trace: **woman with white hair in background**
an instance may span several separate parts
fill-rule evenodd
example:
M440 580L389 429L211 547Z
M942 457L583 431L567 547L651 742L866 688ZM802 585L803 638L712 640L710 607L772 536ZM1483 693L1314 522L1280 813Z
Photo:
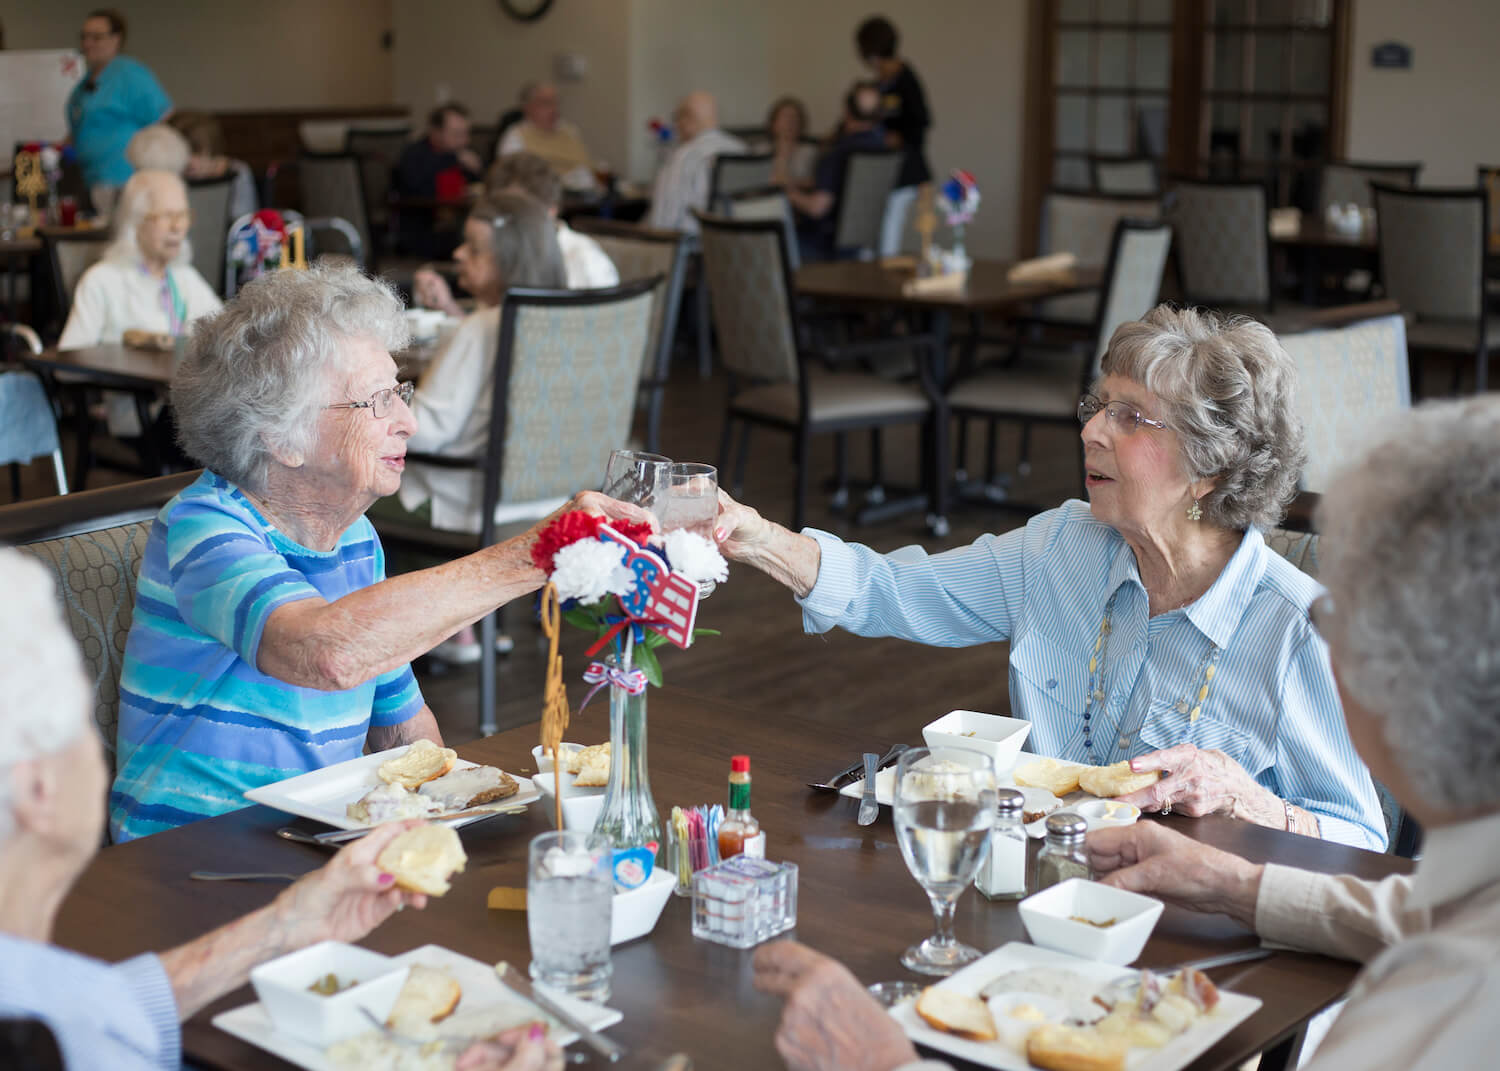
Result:
M67 1069L177 1069L181 1064L181 1021L246 982L253 966L322 940L358 941L403 906L426 907L426 896L400 891L374 861L391 839L420 821L386 824L340 851L329 863L301 878L266 906L186 944L111 965L50 944L60 904L99 848L107 784L106 769L98 736L90 723L91 691L76 644L64 622L50 576L41 565L13 550L0 548L0 585L8 595L0 617L0 846L0 1017L36 1018L50 1029ZM519 1070L562 1065L554 1044L536 1043L519 1030L500 1040L517 1051L509 1063L498 1062L499 1049L479 1045L465 1055L462 1067Z
M1120 798L1143 808L1198 816L1214 813L1379 851L1388 835L1374 786L1343 725L1326 649L1307 619L1316 584L1265 545L1260 530L1276 524L1294 493L1303 458L1302 430L1294 412L1295 365L1268 328L1254 321L1162 306L1116 329L1102 362L1102 376L1079 405L1089 502L1073 501L1034 517L1024 527L932 556L913 546L884 556L814 529L797 535L724 496L716 534L728 556L758 567L794 590L809 633L834 628L943 646L1009 641L1010 709L1033 724L1027 746L1038 754L1096 765L1128 762L1133 772L1165 776Z
M175 127L167 122L158 122L142 128L132 136L126 148L126 157L135 171L154 170L164 171L181 176L186 172L192 155L188 141Z
M350 267L319 265L310 270L267 273L247 284L223 310L199 323L173 381L172 399L183 449L207 471L163 508L148 534L120 681L119 770L111 797L111 832L116 840L137 837L243 807L245 790L419 739L442 743L437 724L412 675L409 661L507 601L539 589L545 578L528 556L538 528L437 567L386 579L384 552L365 511L401 486L408 441L417 430L410 383L400 383L391 353L409 342L402 305L389 286ZM645 511L589 493L571 505L651 523Z

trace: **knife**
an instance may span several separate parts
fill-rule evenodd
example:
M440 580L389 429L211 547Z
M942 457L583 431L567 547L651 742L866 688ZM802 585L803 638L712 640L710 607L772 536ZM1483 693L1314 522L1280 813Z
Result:
M857 818L858 825L865 826L872 824L878 816L879 808L876 798L876 789L875 785L879 756L874 753L863 753L864 771L863 792Z
M535 988L529 978L503 960L494 968L504 984L553 1016L566 1027L578 1033L580 1039L611 1063L619 1061L625 1054L625 1050L616 1043L594 1031L562 1008L554 1001Z

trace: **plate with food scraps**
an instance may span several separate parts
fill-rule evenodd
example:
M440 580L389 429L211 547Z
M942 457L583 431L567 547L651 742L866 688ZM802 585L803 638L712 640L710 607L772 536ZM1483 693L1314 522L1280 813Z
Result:
M1044 788L1020 788L1026 796L1026 814L1035 816L1027 827L1032 836L1039 837L1043 835L1043 822L1046 815L1066 805L1067 801L1093 799L1089 795L1080 791L1061 800ZM894 765L876 772L876 803L887 806L892 805L895 783L896 769ZM862 799L864 782L861 778L839 788L840 794L853 799ZM1013 770L997 776L998 787L1017 787ZM1087 768L1084 764L1059 759L1048 761L1052 766ZM1038 758L1024 753L1017 760L1016 767L1023 767Z
M1055 1035L1062 1024L1088 1023L1049 1041L1101 1045L1106 1052L1121 1051L1125 1071L1180 1071L1260 1008L1262 1000L1218 989L1206 1012L1183 996L1161 1002L1161 1018L1136 1012L1137 988L1115 986L1140 978L1140 972L1015 942L1005 945L932 987L940 995L927 1010L956 1027L979 1028L977 1032L993 1033L993 1040L976 1040L938 1027L916 1012L918 1000L904 1001L889 1012L912 1041L986 1067L1011 1071L1027 1071L1033 1066L1027 1056L1027 1043L1039 1028ZM1123 998L1112 1018L1094 998ZM1154 977L1171 992L1170 973ZM984 1001L987 1020L972 1001Z
M391 958L393 966L422 965L446 973L460 988L459 1000L451 1015L429 1028L432 1038L481 1038L536 1020L546 1021L550 1035L565 1047L578 1037L524 997L505 986L490 965L436 945L427 945ZM259 1001L214 1016L213 1026L308 1071L368 1071L372 1068L406 1066L398 1062L415 1049L392 1040L375 1029L322 1049L279 1032ZM624 1016L616 1009L571 998L548 988L545 993L585 1025L597 1031L620 1022Z
M244 795L248 800L345 830L368 828L371 822L350 817L348 807L364 798L369 792L383 784L377 772L382 763L405 754L411 746L402 745L246 791ZM470 808L429 814L422 817L459 826L488 817L498 808L528 805L538 799L540 794L529 777L507 774L517 782L517 791L511 795ZM450 773L477 768L477 764L458 758Z

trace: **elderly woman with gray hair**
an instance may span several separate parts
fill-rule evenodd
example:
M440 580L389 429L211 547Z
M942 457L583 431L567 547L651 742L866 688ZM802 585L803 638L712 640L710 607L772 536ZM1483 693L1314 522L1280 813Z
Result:
M1008 641L1011 709L1033 725L1027 746L1043 755L1100 765L1128 760L1136 772L1164 771L1159 782L1120 798L1147 808L1198 816L1220 812L1271 827L1378 849L1388 840L1376 791L1343 726L1326 649L1308 620L1317 585L1266 546L1259 530L1275 524L1293 493L1303 457L1302 433L1293 411L1294 367L1273 334L1262 324L1162 306L1115 332L1102 363L1102 377L1079 405L1089 503L1073 501L1033 518L1025 527L934 556L912 547L884 556L816 530L797 535L724 496L716 535L728 556L760 568L794 590L811 633L838 626L862 635L895 636L944 647Z
M364 511L400 487L408 442L417 430L410 383L399 383L391 352L407 345L403 308L391 289L351 268L317 267L307 272L272 272L248 284L223 311L198 325L172 387L182 447L207 471L163 508L149 534L122 671L118 745L120 767L111 796L111 833L127 840L242 806L244 790L417 739L441 739L411 671L409 660L511 599L538 589L544 578L528 559L537 529L437 567L386 579L384 553ZM643 521L644 511L585 493L573 505Z

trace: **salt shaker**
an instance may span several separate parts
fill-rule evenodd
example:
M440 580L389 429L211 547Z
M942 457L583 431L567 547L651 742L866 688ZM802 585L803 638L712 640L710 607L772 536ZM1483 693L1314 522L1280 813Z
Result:
M1037 860L1036 892L1075 877L1089 879L1091 874L1084 843L1087 827L1085 820L1075 813L1065 811L1052 814L1046 819L1046 839Z
M1022 823L1024 795L1015 789L1001 789L997 792L997 816L990 837L990 852L976 879L976 886L980 893L990 900L1017 900L1028 895L1026 878L1027 862L1027 837Z

